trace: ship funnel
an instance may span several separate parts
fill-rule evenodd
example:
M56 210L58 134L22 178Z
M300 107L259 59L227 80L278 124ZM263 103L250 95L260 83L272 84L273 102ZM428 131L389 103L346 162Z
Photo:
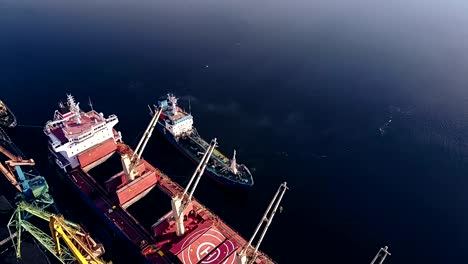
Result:
M253 263L255 260L257 255L258 249L268 229L284 195L288 189L286 181L279 186L279 187L276 193L270 203L255 231L253 235L247 244L246 244L238 255L239 259L238 264L242 264ZM266 223L258 241L252 253L248 253L249 249L251 249L252 243L263 223ZM271 210L273 206L273 210Z
M380 249L376 255L373 259L371 263L372 264L382 264L387 256L392 254L388 251L388 246L383 247L385 248L380 248ZM376 262L377 261L379 262Z

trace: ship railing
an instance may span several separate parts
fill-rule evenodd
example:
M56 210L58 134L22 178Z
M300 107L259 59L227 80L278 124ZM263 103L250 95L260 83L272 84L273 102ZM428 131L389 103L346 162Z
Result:
M106 120L106 122L109 122L118 121L118 119L116 115L115 114L111 114L111 116L110 114Z
M80 137L70 139L69 142L75 143L79 143L86 140L90 138L94 135L94 131L93 131L89 133L88 133L84 136L78 136Z
M94 136L95 133L105 129L105 125L100 125L96 127L91 127L90 131L86 133L81 135L78 137L70 139L69 141L75 143L79 143L84 141Z
M62 144L60 142L49 140L49 144L54 148L56 148L60 146Z

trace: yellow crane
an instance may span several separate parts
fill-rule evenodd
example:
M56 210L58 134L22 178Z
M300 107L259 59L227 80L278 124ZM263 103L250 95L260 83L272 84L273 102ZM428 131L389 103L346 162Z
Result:
M50 213L39 208L21 201L18 205L8 224L9 231L12 241L15 241L12 234L17 233L15 246L17 258L21 258L21 230L26 230L62 263L67 264L75 263L84 264L103 264L108 263L100 258L105 252L104 248L101 243L96 243L79 225L64 219L63 216ZM43 220L48 221L52 237L48 235L25 219L26 217L33 215ZM60 240L67 246L63 247Z

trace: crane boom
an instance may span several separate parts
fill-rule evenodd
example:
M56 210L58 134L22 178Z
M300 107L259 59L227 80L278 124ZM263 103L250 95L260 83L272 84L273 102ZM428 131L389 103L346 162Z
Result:
M15 160L9 160L5 161L6 164L11 167L20 166L33 166L35 165L35 161L32 159L25 160L23 159L19 159Z
M100 264L107 263L99 258L104 252L103 246L95 242L79 225L64 219L63 216L50 213L34 206L21 201L18 206L8 224L11 239L13 240L12 234L17 234L17 238L15 246L17 254L17 258L21 258L21 230L24 229L29 232L62 263L75 263L75 261L81 264ZM29 222L25 220L24 216L29 214L33 215L48 222L52 236L51 237ZM65 242L68 248L61 248L60 238ZM12 231L11 228L15 228L16 232Z
M194 192L210 158L217 144L216 137L211 142L208 148L205 152L189 182L182 195L173 197L171 202L172 210L173 215L175 219L176 233L178 236L182 236L185 232L185 229L183 221L184 216L184 212L190 203ZM189 194L187 198L187 193Z
M20 157L18 157L14 155L8 150L2 146L0 144L0 152L10 159L4 162L8 166L8 170L3 164L0 163L0 171L12 184L18 191L23 192L23 188L17 180L11 169L17 166L25 165L29 165L31 166L35 165L35 164L34 160L30 159L31 160L24 160ZM20 181L24 181L24 179L20 179Z
M127 177L127 181L133 181L138 173L136 170L138 163L140 162L141 156L151 136L159 118L160 114L163 112L161 108L152 118L144 134L140 140L134 152L128 151L124 152L126 153L121 153L121 160L124 171Z
M63 238L62 239L68 247L75 258L80 264L91 263L95 264L106 263L99 259L98 257L104 253L103 250L99 251L96 251L97 245L99 245L95 243L90 245L86 243L89 240L83 240L79 239L73 231L69 228L67 226L64 220L63 216L51 215L49 226L54 240L56 245L57 252L61 253L59 238Z
M198 165L195 171L185 189L183 194L184 196L187 194L188 190L190 190L188 199L191 200L191 199L200 179L203 174L207 164L213 152L217 145L217 140L215 137L210 143L210 144L204 155ZM191 186L195 177L196 179L195 183L193 187Z
M6 168L1 162L0 164L0 170L11 183L19 192L23 192L23 190L22 188L16 179L16 178L11 171Z
M371 264L375 264L377 260L377 259L381 258L380 259L378 263L378 264L382 264L387 256L392 254L388 251L388 246L383 247L385 248L380 248L380 249L376 255L371 262Z
M0 146L0 152L4 154L6 156L11 160L18 160L18 157L12 154L12 153L2 146Z
M145 132L135 150L133 159L139 160L147 144L147 143L152 135L154 129L163 110L162 107L153 117Z
M288 188L286 181L279 186L279 187L276 193L270 203L255 231L248 243L245 245L239 254L239 263L243 264L248 263L253 263L256 257L257 252L260 245L266 233L268 228L272 221L274 216L285 193ZM247 252L250 248L254 239L256 236L263 223L267 223L266 224L262 232L255 248L249 260L247 258ZM274 206L273 211L269 212L273 206ZM279 194L279 199L278 197Z

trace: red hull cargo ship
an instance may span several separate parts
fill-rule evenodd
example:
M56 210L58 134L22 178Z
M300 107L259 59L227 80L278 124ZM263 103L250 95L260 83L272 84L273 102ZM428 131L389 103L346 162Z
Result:
M249 242L215 214L193 197L194 191L217 145L215 138L206 149L203 158L191 178L187 187L183 188L158 169L142 158L142 153L157 124L161 111L154 115L136 148L132 149L122 141L121 133L113 128L118 122L117 116L113 115L106 117L92 109L87 112L82 111L71 95L67 95L67 103L60 103L54 114L54 119L46 123L44 132L49 138L48 145L51 158L63 172L64 178L78 190L82 198L106 220L110 229L117 230L119 234L137 248L147 263L199 263L212 264L251 263L264 264L277 263L258 249L287 188L286 183L281 184L263 217ZM163 216L149 229L144 228L126 209L154 189L170 197L172 210ZM121 157L122 171L113 176L102 185L89 173L91 169L105 162L116 152ZM258 241L253 245L254 239ZM257 234L261 235L256 239Z

